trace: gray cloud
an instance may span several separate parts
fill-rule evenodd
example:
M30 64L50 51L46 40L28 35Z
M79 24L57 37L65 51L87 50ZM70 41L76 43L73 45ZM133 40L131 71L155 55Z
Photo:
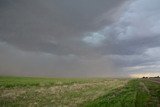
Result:
M68 77L76 77L103 76L114 76L115 72L112 72L113 70L116 71L119 69L115 68L111 60L107 57L97 57L91 58L81 57L73 55L53 55L55 54L29 52L22 51L5 43L1 43L0 46L1 53L0 58L2 63L0 65L1 74L6 75L17 75L36 76L41 76Z
M129 75L133 71L138 73L136 68L144 68L142 69L137 69L143 71L147 70L147 66L159 65L159 56L155 54L155 50L158 54L160 45L160 30L159 32L160 17L159 13L160 11L159 0L138 0L131 1L123 0L103 0L99 1L93 0L61 0L63 1L55 0L33 0L35 1L27 0L17 0L13 1L9 0L0 0L0 61L0 74L24 75L45 76L116 76L119 75L120 77L123 71L123 75Z
M18 0L14 1L6 0L1 0L1 5L4 4L1 8L0 23L0 40L16 46L24 50L39 51L52 53L57 54L61 54L80 53L77 49L82 47L80 45L85 48L79 39L82 38L84 33L87 32L97 31L105 26L114 22L113 17L116 19L115 15L117 11L125 0L103 0L100 2L88 0L71 0L67 1L65 0L61 1L55 0L46 0L48 1L40 0L30 1Z

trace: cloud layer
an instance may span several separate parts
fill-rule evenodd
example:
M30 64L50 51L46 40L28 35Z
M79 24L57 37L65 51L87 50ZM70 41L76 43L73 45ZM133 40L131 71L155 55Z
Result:
M0 58L0 73L4 75L19 75L42 76L70 77L77 76L129 76L137 73L141 73L153 71L157 73L159 68L159 55L154 54L160 52L160 19L160 0L135 0L131 1L123 0L103 0L99 1L93 0L61 0L63 1L55 0L26 0L17 0L13 1L7 0L1 0L0 3Z

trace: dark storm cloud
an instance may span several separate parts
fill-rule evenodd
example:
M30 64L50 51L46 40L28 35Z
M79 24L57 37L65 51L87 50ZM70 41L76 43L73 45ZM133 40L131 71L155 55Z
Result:
M35 1L27 0L28 1L22 0L17 0L13 1L9 0L1 0L0 3L1 4L0 11L1 11L0 18L0 40L16 46L21 49L25 50L38 51L47 52L55 54L61 54L80 53L77 49L82 47L80 45L84 47L80 40L85 32L89 32L96 31L102 28L108 24L110 24L114 21L112 16L117 14L116 13L125 0L101 0L101 2L97 2L96 0L71 0L67 1L65 0L61 1L57 0L33 0Z
M116 38L113 39L115 40L106 40L103 47L99 48L98 49L100 53L101 51L101 54L107 55L105 54L112 55L136 55L143 54L146 50L146 49L154 47L160 46L160 36L158 35L153 35L152 37L152 35L148 37L135 38L127 40L119 40Z
M140 73L135 70L140 70L144 71L148 69L149 71L154 65L157 70L160 58L159 55L155 54L160 52L160 14L160 1L158 0L117 0L59 0L0 0L0 68L1 74L47 76L99 76L123 76L130 75L132 70L136 73Z

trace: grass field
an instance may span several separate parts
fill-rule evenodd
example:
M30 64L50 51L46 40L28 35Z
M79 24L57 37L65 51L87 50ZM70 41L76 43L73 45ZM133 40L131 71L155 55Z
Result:
M65 107L63 106L70 107L159 107L160 101L160 84L149 80L149 79L120 79L103 78L69 78L71 79L65 78L42 78L20 77L0 77L0 106L3 107L18 107L16 106L25 107L27 106L32 107L45 107L43 106L50 107Z

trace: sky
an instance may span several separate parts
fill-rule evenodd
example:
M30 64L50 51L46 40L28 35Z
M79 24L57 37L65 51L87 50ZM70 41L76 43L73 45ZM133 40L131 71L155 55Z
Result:
M13 0L0 0L0 75L29 76L63 77L130 77L153 76L160 75L160 8L160 0Z

